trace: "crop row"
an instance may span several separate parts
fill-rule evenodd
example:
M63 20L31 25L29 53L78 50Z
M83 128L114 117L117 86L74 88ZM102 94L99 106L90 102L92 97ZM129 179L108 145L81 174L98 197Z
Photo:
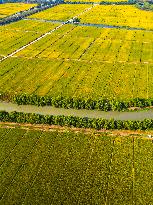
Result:
M23 162L24 162L30 153L33 149L40 137L40 132L35 132L34 136L32 131L27 133L25 130L16 129L18 130L14 129L9 132L6 136L1 143L3 147L0 152L1 152L1 154L4 158L3 162L1 163L0 172L1 180L0 185L0 196L2 200L0 201L3 205L3 199L5 202L5 200L7 189L11 182L13 181L16 174L17 173L24 168ZM21 177L26 177L26 172L24 176ZM11 191L13 192L13 188ZM12 200L8 199L10 200L8 203ZM31 168L30 171L32 171Z

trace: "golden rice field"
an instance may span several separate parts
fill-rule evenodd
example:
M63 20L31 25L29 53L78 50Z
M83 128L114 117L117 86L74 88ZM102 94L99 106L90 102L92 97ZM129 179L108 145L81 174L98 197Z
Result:
M101 97L105 97L109 99L127 99L136 97L149 98L153 98L153 33L145 31L136 31L116 29L108 29L92 27L83 27L79 26L65 25L51 34L24 49L16 54L13 58L9 58L1 63L0 82L1 91L15 93L34 93L42 96L47 95L56 96L63 95L67 97L99 99ZM32 30L35 38L43 32L43 27L53 29L58 25L50 23L28 20L23 20L18 23L14 23L3 27L3 32L7 32L8 36L12 34L14 28L15 37L10 39L3 35L0 46L0 53L2 56L12 52L27 42ZM28 32L21 31L24 26Z
M153 32L115 29L108 29L92 27L84 27L78 26L66 25L45 38L44 38L15 55L19 57L32 58L36 58L61 59L79 61L85 61L90 62L94 61L99 62L107 62L111 63L114 62L143 63L153 63Z
M133 27L136 28L153 29L153 12L152 12L141 10L131 5L98 5L96 6L95 6L90 10L79 16L81 23L86 23L103 24L119 26ZM59 5L55 7L36 14L30 16L29 18L33 18L49 20L58 20L65 21L82 12L86 9L87 9L93 6L92 5L78 4L74 5L70 4L65 4L67 5Z
M32 4L18 3L7 3L3 4L0 4L0 19L1 19L16 13L22 11L26 10L32 7L36 6L36 4Z
M91 26L81 26L66 24L57 30L19 52L12 57L1 62L0 79L0 92L21 93L26 93L30 94L34 93L42 96L46 95L57 96L63 95L67 97L82 98L86 99L91 98L96 100L102 97L110 99L129 99L138 97L145 98L153 98L153 31L106 28L102 28ZM91 7L91 5L61 5L39 13L32 16L32 18L40 18L40 20L24 20L1 27L0 30L1 37L0 42L0 59L15 51L25 45L60 25L59 23L54 23L42 21L46 16L52 20L67 20ZM103 6L95 6L91 11L96 9L103 8ZM120 6L113 7L107 5L106 8L120 8ZM61 12L57 13L58 8L61 8ZM81 20L85 19L82 13ZM135 8L130 6L124 8ZM112 17L114 14L112 10ZM119 14L116 9L116 13ZM142 26L140 21L140 27ZM47 15L44 14L46 11Z
M108 99L119 99L124 100L139 97L147 99L148 98L153 98L153 64L138 64L122 63L116 62L112 63L102 62L104 63L96 62L91 62L69 61L53 59L31 58L33 59L21 58L18 57L14 58L10 58L2 62L1 66L0 75L0 91L12 94L19 94L23 93L32 94L36 94L40 96L48 95L58 97L56 96L72 97L76 99L78 98L98 100L99 98L104 97Z
M90 23L103 24L121 26L125 26L148 29L153 29L153 12L142 10L139 9L134 6L130 5L100 5L93 8L93 9L86 13L81 16L80 17L82 23Z
M35 21L28 20L24 20L22 21L21 21L6 25L2 27L0 27L0 37L1 35L0 44L0 53L2 56L7 55L18 49L26 44L42 35L42 34L51 30L60 24L55 24L39 22Z
M63 4L56 6L52 8L46 10L39 13L34 14L28 17L30 18L34 18L50 20L61 20L65 21L72 18L73 17L79 14L84 11L84 10L89 8L93 6L92 5L82 4L70 5L72 4Z

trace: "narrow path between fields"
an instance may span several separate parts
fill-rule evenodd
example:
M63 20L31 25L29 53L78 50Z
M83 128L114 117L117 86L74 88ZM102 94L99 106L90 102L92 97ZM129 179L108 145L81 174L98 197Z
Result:
M32 20L40 22L55 23L63 23L75 25L80 26L96 27L103 28L109 28L113 29L111 28L118 29L133 30L139 30L137 31L141 30L149 32L153 32L153 30L152 29L148 29L136 27L123 26L121 25L119 26L104 24L88 23L79 23L75 24L70 22L65 22L62 20L48 20L36 18L26 18L23 20Z
M99 4L95 4L90 7L86 9L82 12L75 16L65 22L64 22L60 25L56 27L52 30L48 32L47 32L34 40L25 45L11 53L12 54L9 54L1 59L0 58L0 62L1 62L7 59L8 58L13 56L19 52L23 50L29 46L40 40L48 35L52 34L53 32L59 29L65 25L70 21L73 21L73 19L77 18L81 15L82 15L87 12L89 11L94 7L98 5Z
M61 115L70 116L68 115L82 117L95 118L99 118L110 119L112 118L116 120L136 120L153 119L153 109L151 110L142 111L138 112L125 112L111 111L107 112L95 110L79 110L71 109L57 108L50 106L39 107L32 105L19 105L11 103L4 102L0 102L0 110L2 111L12 112L14 111L28 113L32 113L46 115L52 115L56 116Z

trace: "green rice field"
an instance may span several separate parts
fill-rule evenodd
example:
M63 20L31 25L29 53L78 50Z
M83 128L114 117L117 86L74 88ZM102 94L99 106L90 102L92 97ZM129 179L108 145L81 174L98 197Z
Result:
M152 140L146 138L134 137L109 136L108 134L92 134L76 133L69 131L62 132L54 131L33 130L17 128L1 128L0 129L0 204L51 204L55 205L60 204L118 204L122 205L129 204L153 204L153 198L152 194L153 190L153 147Z

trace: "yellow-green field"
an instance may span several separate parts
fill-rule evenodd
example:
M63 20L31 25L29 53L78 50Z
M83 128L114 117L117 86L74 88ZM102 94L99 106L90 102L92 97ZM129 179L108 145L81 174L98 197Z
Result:
M4 18L11 15L21 11L23 11L35 6L36 6L36 4L32 4L18 3L6 3L4 4L0 4L0 19L3 18Z
M42 96L48 95L53 96L61 96L97 100L103 97L108 99L125 100L132 99L137 97L146 99L153 98L153 31L107 28L103 28L92 26L85 26L65 24L57 30L34 43L1 62L0 79L0 92L4 92L14 94L19 93L36 94ZM59 23L53 23L40 20L29 20L24 20L1 27L0 54L0 58L8 55L25 45L62 24ZM75 8L76 5L59 5L59 6L46 10L50 15L49 19L63 19L72 18L72 13L70 16L70 10ZM64 11L59 14L55 12L55 17L51 17L54 13L53 10L59 7ZM37 14L43 19L44 11ZM73 12L78 13L78 6L83 9L82 5L77 5L77 9ZM93 10L100 7L96 6ZM83 10L86 10L86 5ZM82 14L82 19L84 18Z
M16 58L10 58L2 62L0 73L1 77L0 84L2 91L14 93L20 93L25 92L30 94L34 93L42 96L46 95L57 96L63 95L68 97L81 98L79 97L97 99L101 97L105 97L109 99L127 99L136 97L149 98L153 98L153 48L153 33L145 31L136 31L113 29L107 29L91 27L84 27L68 25L63 26L63 27L21 51L14 56ZM14 51L17 47L21 47L24 38L24 42L29 39L23 33L21 38L15 37L18 40L13 39L13 41L9 40L5 46L5 40L1 42L1 56ZM4 30L9 27L17 29L17 23L14 23L3 28ZM38 26L35 26L36 35L40 35L39 32ZM54 28L56 24L48 23L46 25L50 25L50 28ZM29 20L19 22L25 25ZM30 21L31 26L36 21ZM44 25L41 21L40 25ZM42 32L42 26L40 30Z
M59 5L52 8L46 10L39 13L34 14L28 17L31 18L43 19L50 20L61 20L65 21L72 18L73 17L79 14L84 11L84 10L89 8L93 6L91 5L82 4L74 5L64 4L66 5L62 4L64 5Z
M21 58L11 58L6 60L1 65L0 76L0 84L1 92L4 92L12 94L23 93L32 94L36 94L41 96L48 95L56 97L61 96L68 97L72 97L76 99L80 98L97 100L103 97L109 99L119 99L124 100L139 97L147 99L148 98L153 98L153 64L141 64L119 63L115 62L113 63L109 63L105 62L101 63L91 62L93 63L85 62L44 59L36 58L31 59Z
M87 13L80 16L81 22L86 23L106 24L108 25L127 26L132 27L149 29L153 29L153 12L151 12L139 9L134 6L128 5L101 5L95 7Z
M134 6L130 5L97 5L99 6L95 6L90 10L79 16L81 23L87 23L102 24L118 26L134 27L135 28L153 29L153 12L142 10L139 9ZM49 20L58 20L65 21L84 11L84 10L89 8L93 6L92 5L78 4L74 5L70 4L65 4L67 5L60 5L49 9L31 16L28 18L33 18Z
M42 34L51 30L60 24L55 24L39 22L30 20L24 20L22 21L16 22L8 25L2 26L0 29L0 33L1 37L0 42L0 54L3 55L7 55L26 44L42 35Z
M70 25L65 25L64 27L43 39L30 46L17 54L15 56L28 58L30 57L34 58L36 57L40 58L57 59L61 59L78 61L97 62L106 62L110 63L114 62L133 63L153 63L153 32L141 31L136 31L116 29L89 27L74 26Z

